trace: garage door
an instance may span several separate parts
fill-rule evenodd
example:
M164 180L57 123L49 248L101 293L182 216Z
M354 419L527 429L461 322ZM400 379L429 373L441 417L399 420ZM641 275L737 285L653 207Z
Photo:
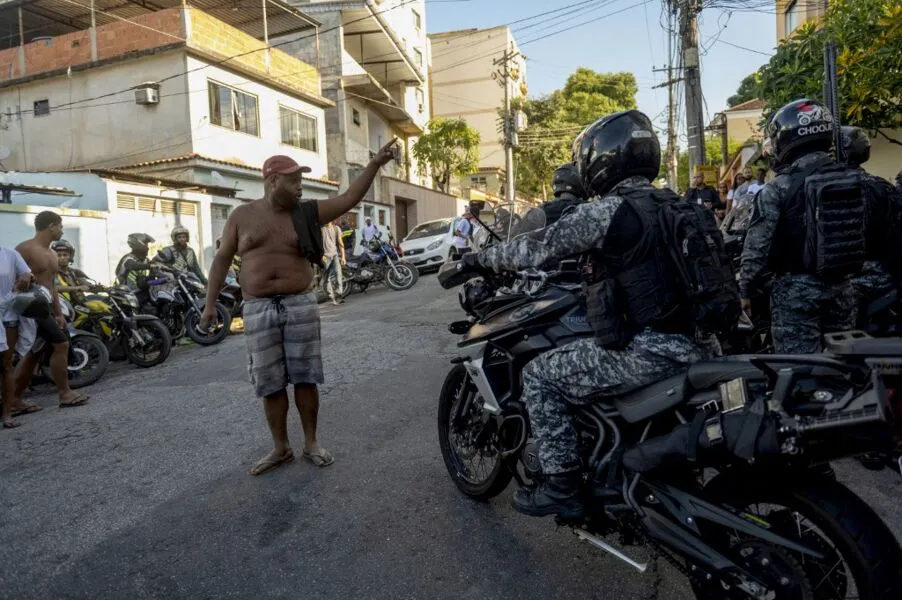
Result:
M202 253L200 249L199 222L198 216L199 210L198 204L190 201L178 201L144 196L121 194L117 195L117 207L131 226L125 233L141 232L149 234L156 240L151 249L151 256L160 249L172 243L170 236L172 229L178 225L185 227L189 230L191 245L201 257ZM125 239L121 239L121 244L125 246Z

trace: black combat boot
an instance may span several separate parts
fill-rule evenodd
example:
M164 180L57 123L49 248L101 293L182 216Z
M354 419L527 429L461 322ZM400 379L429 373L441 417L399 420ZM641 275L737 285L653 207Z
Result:
M532 516L541 516L556 515L565 520L581 520L584 515L584 503L581 492L582 477L579 471L551 475L535 490L519 489L514 495L513 506L518 512Z

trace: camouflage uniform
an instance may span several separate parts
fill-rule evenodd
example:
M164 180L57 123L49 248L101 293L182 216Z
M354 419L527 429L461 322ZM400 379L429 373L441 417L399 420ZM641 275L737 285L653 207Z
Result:
M850 329L854 327L854 292L850 280L830 285L812 275L791 273L778 276L774 282L772 296L772 333L775 352L792 354L820 352L822 332ZM767 184L756 196L743 251L739 288L742 298L749 298L760 286L770 264L770 255L776 231L787 202L792 199L786 197L792 182L792 175L783 173ZM803 170L816 162L823 161L828 155L823 152L813 152L798 159L792 166Z
M545 474L552 475L580 469L576 432L568 412L568 403L583 405L591 402L595 395L614 395L655 382L683 369L685 365L705 358L709 353L687 336L646 331L637 335L624 350L612 350L599 347L593 339L580 340L541 355L529 363L523 371L523 400L528 410L532 428L539 443L539 455ZM573 254L601 249L614 216L624 201L621 197L610 195L578 206L545 230L542 240L524 236L479 252L479 264L497 271L537 267ZM647 178L635 177L623 181L617 188L652 188Z

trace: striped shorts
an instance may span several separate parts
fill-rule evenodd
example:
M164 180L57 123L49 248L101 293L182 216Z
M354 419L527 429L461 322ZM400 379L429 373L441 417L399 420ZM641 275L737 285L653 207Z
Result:
M243 311L244 333L249 357L248 370L251 383L259 397L271 396L285 389L288 384L318 384L324 382L321 352L321 326L316 294L311 292L296 294L246 299Z

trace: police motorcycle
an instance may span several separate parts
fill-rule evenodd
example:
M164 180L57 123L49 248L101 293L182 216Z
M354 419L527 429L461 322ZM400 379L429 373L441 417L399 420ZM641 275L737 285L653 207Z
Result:
M168 329L158 317L152 315L138 313L138 300L136 295L125 286L107 287L89 279L89 292L84 299L84 305L75 305L74 327L97 334L105 343L112 360L121 360L125 359L139 367L148 368L164 362L169 356L172 345L172 339Z
M154 263L150 275L146 280L147 293L142 297L141 312L158 316L167 327L173 340L177 340L186 335L197 344L206 346L220 343L228 334L232 318L231 312L219 301L215 306L217 318L207 331L199 327L201 316L204 310L206 297L206 288L197 276L192 273L175 270L165 266Z
M697 363L682 373L634 391L573 409L584 465L585 520L567 523L576 536L644 573L649 565L630 556L623 546L645 545L686 576L699 600L731 599L786 600L880 599L902 597L902 548L881 518L852 491L818 471L815 466L892 443L894 413L883 377L884 368L902 368L902 339L838 341L828 354L812 356L746 355ZM563 263L555 270L479 274L460 272L450 260L440 270L438 280L445 290L460 286L459 301L468 318L450 324L449 331L460 336L459 351L441 389L438 410L439 445L450 478L464 495L482 502L498 495L515 479L520 486L534 487L543 477L526 410L521 401L523 367L536 356L580 337L592 335L574 278L574 265Z
M65 333L69 343L67 370L69 387L75 389L85 387L98 381L105 373L109 365L110 357L106 346L97 334L74 327L73 323L76 313L70 302L63 297L59 296L61 312L66 321ZM33 286L29 291L18 294L14 300L13 310L27 318L42 318L51 315L49 292L39 286ZM53 382L50 364L52 353L52 345L38 339L32 349L39 356L35 374L40 379ZM16 305L22 306L25 310L17 310Z
M361 245L366 249L360 254L347 258L343 270L343 287L340 291L340 297L345 298L353 291L365 292L369 286L382 283L394 291L403 291L411 288L419 279L419 272L416 267L402 259L389 230L389 240L383 240L381 232L368 242L361 240Z

